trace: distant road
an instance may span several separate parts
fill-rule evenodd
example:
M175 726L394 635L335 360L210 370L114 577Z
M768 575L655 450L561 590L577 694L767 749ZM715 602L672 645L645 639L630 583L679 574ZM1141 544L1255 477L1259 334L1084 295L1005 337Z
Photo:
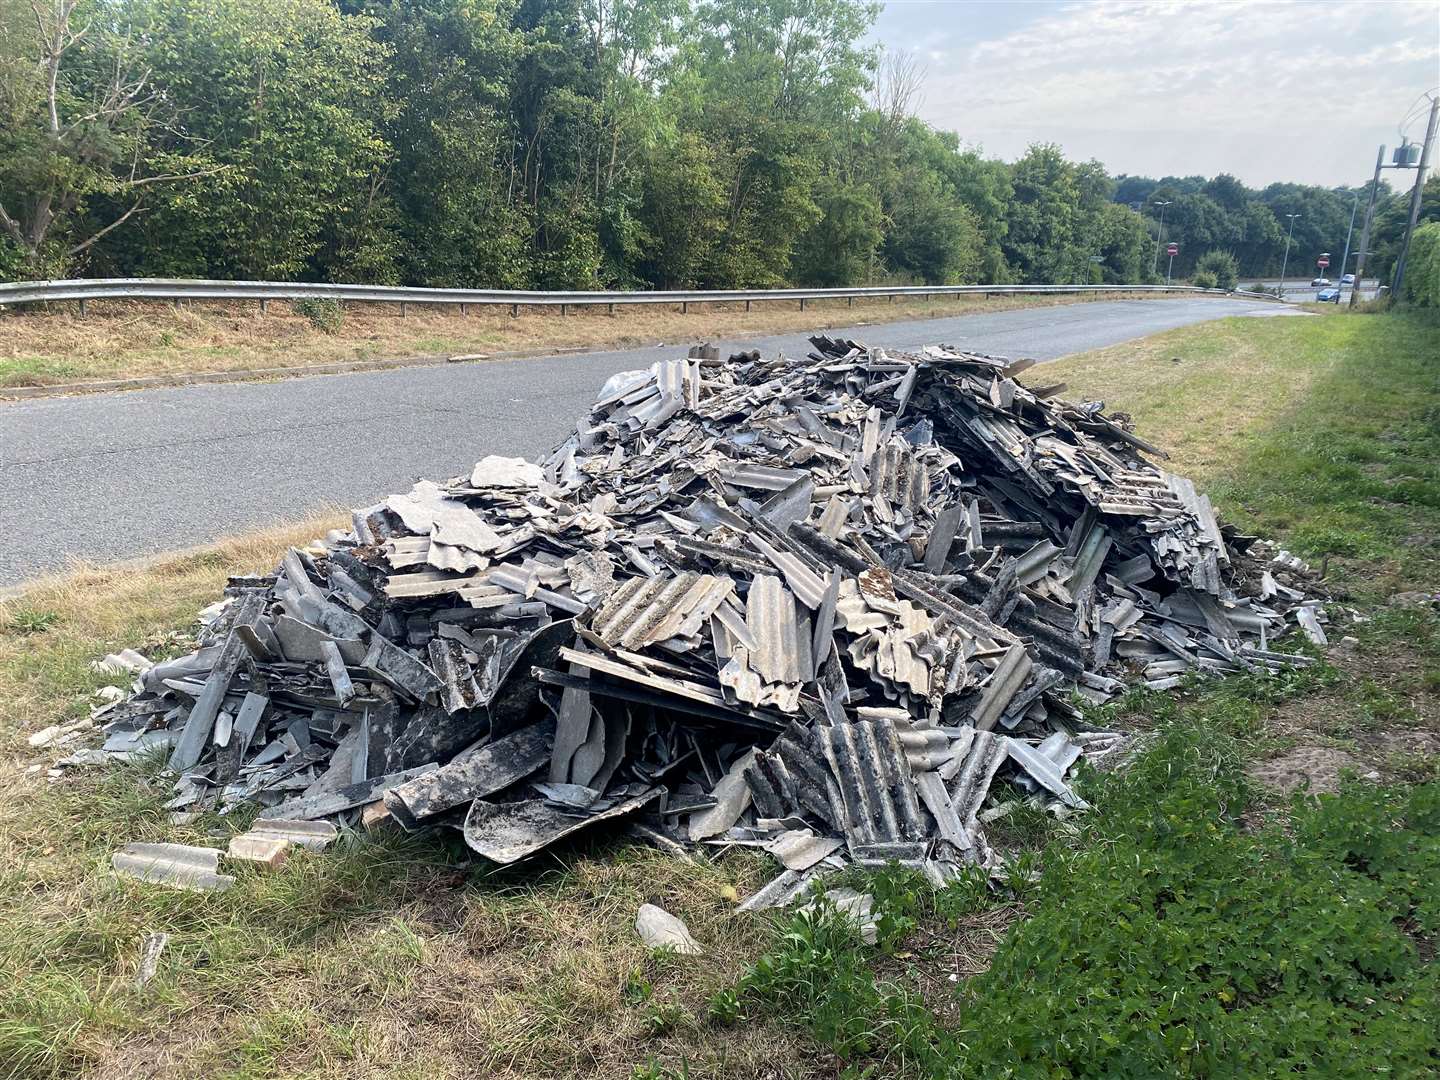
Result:
M212 542L224 535L295 520L328 505L363 506L425 477L441 479L464 472L485 453L538 456L566 435L608 375L686 353L685 342L651 347L518 360L407 368L276 381L205 385L0 404L0 586L12 585L79 559L104 563ZM892 350L940 342L993 353L1047 360L1226 315L1279 313L1285 308L1240 299L1190 298L1090 302L829 330ZM717 341L723 355L748 347L800 356L809 349L804 334Z
M1297 302L1314 301L1319 288L1310 286L1312 278L1285 278L1285 299ZM1374 297L1379 286L1378 279L1366 279L1362 282L1361 299L1369 299ZM1251 288L1257 283L1269 289L1275 289L1281 285L1280 278L1260 281L1242 281L1238 287L1245 289ZM1342 302L1348 302L1351 290L1351 286L1342 286Z

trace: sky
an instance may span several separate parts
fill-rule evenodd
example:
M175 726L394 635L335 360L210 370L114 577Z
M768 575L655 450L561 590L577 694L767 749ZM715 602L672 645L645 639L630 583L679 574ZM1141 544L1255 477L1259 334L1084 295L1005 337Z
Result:
M1358 186L1372 175L1378 145L1397 146L1403 119L1411 141L1423 141L1427 111L1423 94L1440 86L1440 0L1016 0L887 0L872 35L888 49L914 53L925 71L917 113L935 127L952 130L990 155L1013 161L1032 142L1058 142L1072 159L1099 159L1111 174L1177 175L1230 173L1254 188L1276 181Z

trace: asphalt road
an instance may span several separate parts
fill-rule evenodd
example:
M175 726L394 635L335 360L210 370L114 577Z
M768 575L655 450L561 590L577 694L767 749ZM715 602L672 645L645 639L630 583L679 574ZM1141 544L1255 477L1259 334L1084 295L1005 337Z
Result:
M464 472L485 453L538 456L565 436L608 375L685 353L686 344L637 349L245 383L219 384L18 402L0 406L0 585L9 587L78 559L95 562L129 559L211 542L225 535L298 519L321 508L367 505L424 477L441 479ZM830 331L894 350L938 341L1002 355L1051 359L1218 317L1284 311L1278 306L1236 299L1196 298L1078 303ZM723 356L742 347L804 355L808 343L798 334L718 342Z
M1291 279L1286 278L1284 297L1287 301L1297 303L1314 302L1321 288L1310 286L1311 278ZM1361 300L1374 299L1378 291L1378 280L1366 278L1361 289ZM1274 289L1282 283L1277 278L1261 282L1266 288ZM1342 302L1348 304L1352 287L1342 286ZM1243 289L1253 288L1254 282L1243 282L1238 286Z

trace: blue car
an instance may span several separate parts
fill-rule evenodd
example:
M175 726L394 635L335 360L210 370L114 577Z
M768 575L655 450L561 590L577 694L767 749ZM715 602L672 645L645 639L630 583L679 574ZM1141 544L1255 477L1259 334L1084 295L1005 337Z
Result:
M1321 289L1317 294L1316 298L1318 302L1334 302L1338 303L1340 299L1340 291L1339 287L1332 286L1332 287Z

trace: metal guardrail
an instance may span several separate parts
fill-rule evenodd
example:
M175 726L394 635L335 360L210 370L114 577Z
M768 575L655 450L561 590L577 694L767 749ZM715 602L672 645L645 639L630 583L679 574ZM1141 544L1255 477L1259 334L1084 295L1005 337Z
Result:
M0 283L0 306L49 301L81 301L104 299L194 300L209 299L254 299L264 304L271 300L325 299L408 304L509 305L515 314L520 306L580 306L656 304L681 304L716 302L744 302L747 306L756 301L799 301L802 309L809 300L904 297L1135 293L1162 293L1232 295L1274 300L1273 296L1187 286L1133 285L1030 285L885 286L806 289L660 291L553 291L485 290L318 283L168 279L111 278Z

